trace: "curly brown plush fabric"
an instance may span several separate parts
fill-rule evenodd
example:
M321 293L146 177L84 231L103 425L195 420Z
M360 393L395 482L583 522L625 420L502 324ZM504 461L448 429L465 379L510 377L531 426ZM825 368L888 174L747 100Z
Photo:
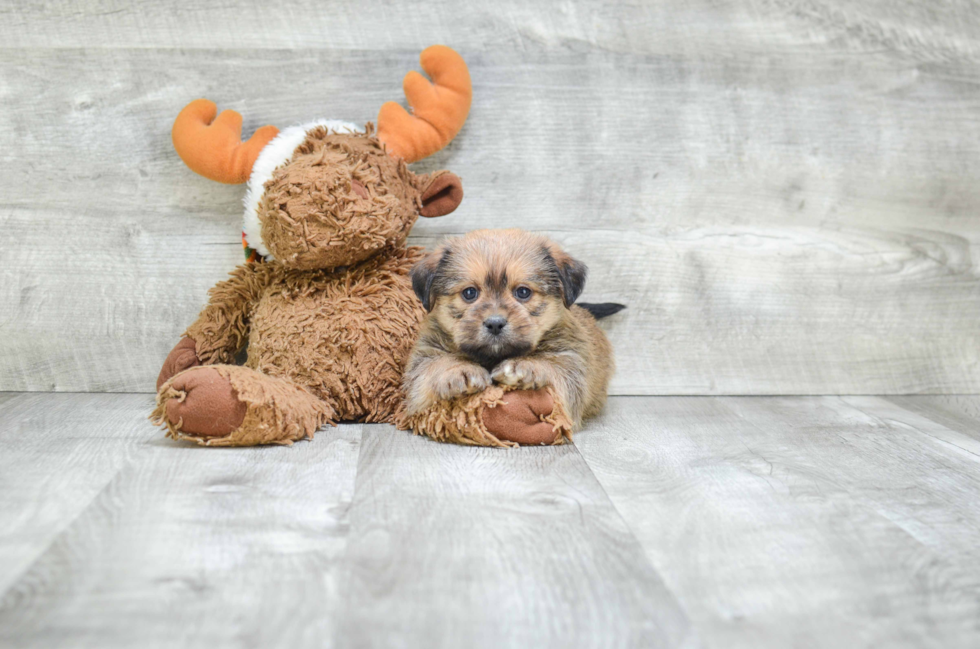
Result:
M210 446L285 444L309 437L324 424L350 420L390 423L440 441L487 446L517 446L515 442L560 444L571 437L572 425L560 404L531 423L516 410L529 407L515 402L511 423L497 424L498 436L489 431L485 412L505 406L505 389L495 385L482 393L450 402L443 402L410 419L401 414L401 375L425 313L410 286L407 269L424 253L415 247L391 251L346 270L313 273L285 269L273 263L241 266L211 291L211 301L182 340L194 340L202 366L192 367L169 378L159 390L153 421L167 428L168 436ZM220 438L200 430L185 430L183 420L169 402L188 400L193 393L184 388L190 374L215 371L225 378L246 408L242 425ZM243 345L248 332L249 352L245 368L226 364ZM522 433L542 421L553 433L545 440ZM219 403L201 403L214 420L226 416Z
M351 125L322 121L281 131L271 126L260 128L246 143L241 143L241 116L233 111L218 113L215 104L204 99L190 103L177 117L172 132L175 149L191 169L216 181L249 183L243 237L249 261L209 291L209 303L166 358L157 380L157 405L151 418L173 437L213 446L284 444L311 436L320 426L342 420L395 423L402 402L401 375L424 314L409 283L408 270L422 255L419 248L406 248L407 235L418 216L437 217L454 212L463 198L462 182L447 170L418 176L405 165L440 150L460 131L469 110L472 88L467 66L458 53L439 45L426 48L419 60L432 82L413 71L406 75L403 87L414 114L390 101L378 114L380 140L369 123L361 134ZM438 404L415 431L442 435L444 420L457 422L464 411L472 418L472 430L457 428L456 437L494 446L506 438L533 440L549 437L549 429L541 422L543 395L520 397L516 393L505 399L484 395L495 416L484 417L485 407ZM232 364L247 343L248 353L244 368Z
M559 445L572 438L572 423L550 387L537 392L547 392L554 409L543 413L532 413L528 403L533 403L533 396L522 391L509 393L522 398L506 402L509 389L502 386L494 385L479 393L459 398L449 402L444 401L427 410L410 417L400 410L396 423L397 427L403 430L413 430L416 434L428 436L439 441L470 445L509 447L521 444L538 444ZM507 409L510 405L508 414L494 422L488 415L494 411ZM550 430L550 434L540 435L540 428ZM488 425L488 421L499 424L493 427L493 433ZM522 411L532 414L530 423Z
M401 402L400 377L425 313L410 286L408 271L424 252L418 247L389 250L350 268L332 271L305 271L285 268L276 262L241 266L211 291L210 303L184 334L196 343L196 354L204 365L230 363L249 337L247 367L262 376L281 379L306 390L329 407L331 421L348 420L388 423Z
M271 378L244 367L223 365L190 368L170 379L157 394L157 405L151 416L153 422L166 427L168 437L193 441L201 445L214 446L244 446L264 444L290 444L294 441L312 437L318 428L332 419L333 414L327 405L302 388L287 381ZM168 416L174 414L173 403L189 400L193 392L187 389L180 389L174 385L190 373L215 372L228 381L239 399L245 406L244 418L236 428L222 436L206 435L183 431L184 423L183 418ZM208 404L210 413L215 409L215 404Z
M317 126L266 184L258 208L262 237L272 256L264 262L243 264L209 291L209 302L170 355L160 373L154 422L165 427L169 436L211 446L286 444L312 436L319 427L341 421L402 423L436 439L491 446L514 445L507 439L559 442L572 430L559 405L547 417L535 415L517 394L504 401L500 387L460 402L438 404L409 423L398 417L402 402L401 377L425 313L411 286L409 270L424 254L421 248L404 246L409 230L421 212L434 216L451 212L463 197L459 179L447 172L415 176L401 159L392 158L371 134L337 134ZM488 408L504 408L497 412L495 434L490 432L483 414ZM232 364L247 342L248 352L244 368ZM552 426L554 439L550 438L544 420Z
M387 155L379 141L370 135L371 128L368 124L368 134L363 136L333 133L322 127L311 130L288 164L277 169L266 186L259 208L263 239L276 259L292 268L312 270L355 264L387 248L403 244L422 207L421 190L428 182L428 176L417 176L410 171L404 161Z

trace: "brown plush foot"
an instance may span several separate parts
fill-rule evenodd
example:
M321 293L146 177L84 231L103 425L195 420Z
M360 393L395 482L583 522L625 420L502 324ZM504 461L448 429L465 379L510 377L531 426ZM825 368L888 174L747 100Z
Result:
M191 369L175 376L171 384L172 389L184 394L183 398L171 398L166 404L166 418L173 425L179 428L182 433L206 437L224 437L241 426L246 414L247 404L240 401L228 378L219 373L215 368L205 366Z
M541 421L541 416L550 415L555 407L552 396L544 389L538 390L518 390L505 393L502 398L503 403L483 411L483 421L488 431L500 439L526 445L554 444L556 439L556 433L551 423Z

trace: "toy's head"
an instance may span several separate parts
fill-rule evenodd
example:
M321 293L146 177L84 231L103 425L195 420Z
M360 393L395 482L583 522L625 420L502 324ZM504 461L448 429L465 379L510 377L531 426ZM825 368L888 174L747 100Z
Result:
M258 129L246 143L240 140L242 117L232 110L218 114L214 103L200 98L185 107L175 121L172 136L177 153L194 172L223 183L248 183L243 232L246 254L251 260L260 257L296 269L319 269L355 264L388 247L402 244L419 215L436 218L454 211L464 196L459 178L446 171L416 176L406 165L439 151L454 138L464 123L470 107L471 87L467 66L455 51L443 46L431 46L421 54L421 64L434 83L411 71L404 79L404 90L414 116L392 101L383 105L379 113L377 134L347 122L320 120L281 131L270 125Z

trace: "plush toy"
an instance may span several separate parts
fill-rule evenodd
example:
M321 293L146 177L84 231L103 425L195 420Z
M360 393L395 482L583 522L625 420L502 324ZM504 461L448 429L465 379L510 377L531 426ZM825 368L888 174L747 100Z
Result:
M247 261L209 291L209 302L166 359L157 381L157 405L152 417L172 437L214 446L282 444L309 437L324 424L347 421L395 423L441 440L475 444L560 443L571 428L549 391L507 393L496 387L455 402L444 402L410 421L401 415L401 374L425 313L407 277L411 266L424 255L422 249L404 245L417 216L438 217L454 211L464 197L460 180L449 172L416 175L406 166L439 150L452 140L464 124L471 103L471 84L466 64L456 52L442 45L424 50L420 63L433 82L412 71L404 79L404 92L414 114L389 101L379 111L377 132L345 122L321 120L279 131L273 126L262 127L246 142L240 142L242 116L231 110L217 115L216 104L200 98L183 108L171 131L175 148L190 169L214 181L247 184L243 238ZM233 361L247 342L247 361L243 367Z

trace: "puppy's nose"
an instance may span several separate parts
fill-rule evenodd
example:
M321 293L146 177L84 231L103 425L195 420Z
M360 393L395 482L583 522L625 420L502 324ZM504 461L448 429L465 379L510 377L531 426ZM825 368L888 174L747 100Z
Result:
M507 319L502 316L492 316L484 320L483 325L492 335L499 335L507 324Z

